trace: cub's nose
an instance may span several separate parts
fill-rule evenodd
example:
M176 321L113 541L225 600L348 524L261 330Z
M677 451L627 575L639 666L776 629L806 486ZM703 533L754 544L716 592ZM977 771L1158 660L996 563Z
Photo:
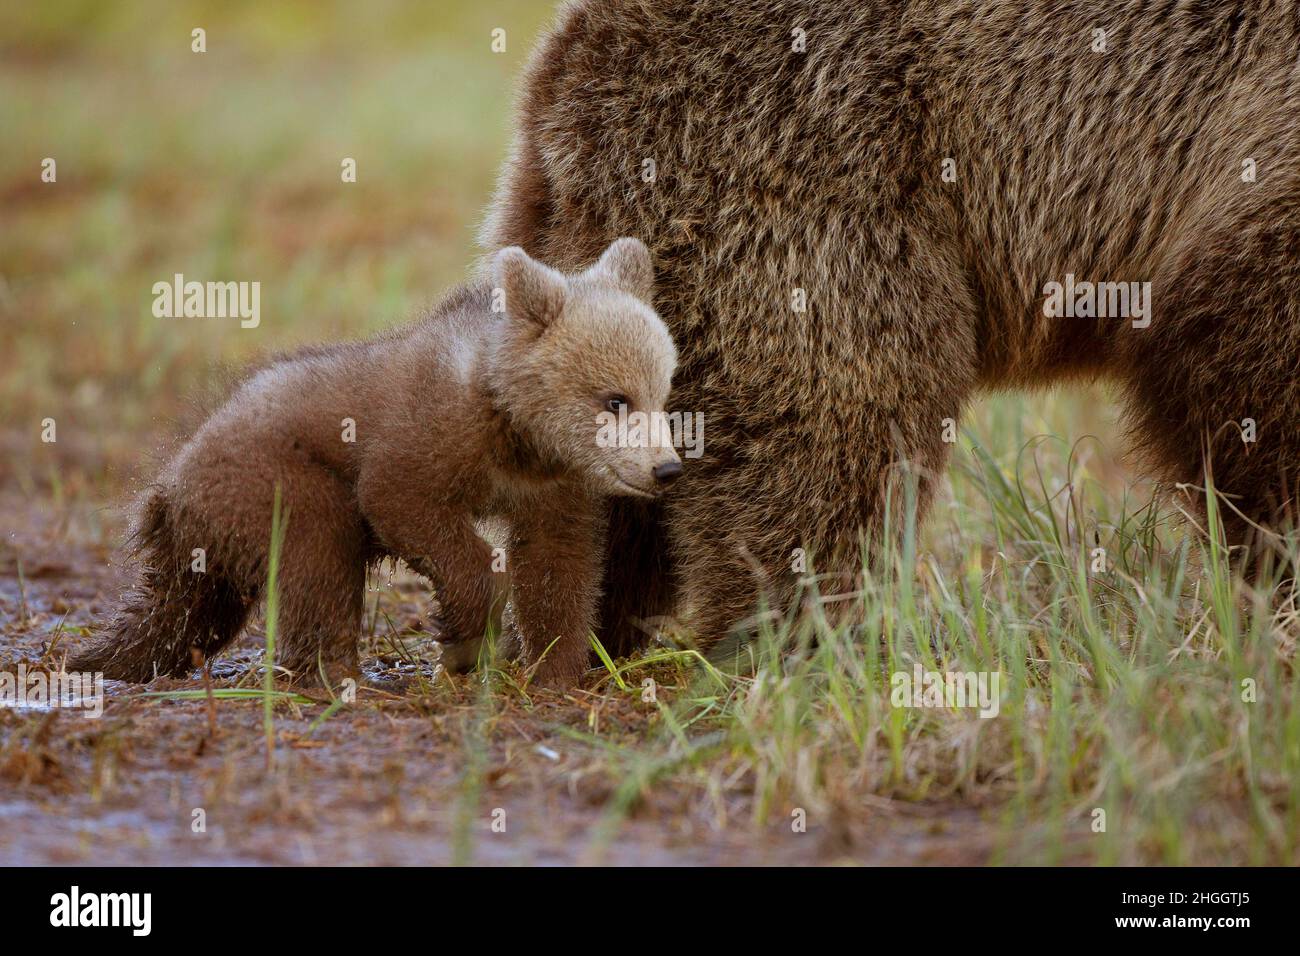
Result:
M678 461L669 461L655 466L652 471L653 476L657 483L662 484L667 484L675 480L682 473L682 464Z

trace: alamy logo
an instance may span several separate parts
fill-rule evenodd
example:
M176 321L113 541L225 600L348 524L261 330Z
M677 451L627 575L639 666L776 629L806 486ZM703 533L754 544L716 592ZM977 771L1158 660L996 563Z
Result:
M74 885L69 893L58 893L51 897L50 924L55 927L130 927L136 937L148 936L151 931L151 893L81 893L78 886Z
M1147 328L1151 322L1151 282L1076 282L1074 274L1068 273L1064 284L1056 281L1048 281L1043 288L1044 297L1043 314L1048 317L1131 318L1133 328Z
M239 317L241 328L256 328L260 323L260 282L210 282L185 281L183 274L174 274L173 282L159 281L152 286L153 299L152 314L159 318L232 318Z
M25 664L19 663L15 672L0 671L0 707L37 710L72 709L82 710L86 719L102 717L104 706L103 674L60 671L55 675L40 670L28 671Z
M628 412L624 404L617 413L604 411L595 416L598 425L597 446L603 448L626 447L672 447L685 450L681 457L696 459L703 455L704 429L704 413Z
M924 671L918 661L910 673L905 671L895 672L891 677L891 706L898 708L912 707L923 708L979 708L979 717L984 718L995 718L1000 710L1000 672L954 672Z

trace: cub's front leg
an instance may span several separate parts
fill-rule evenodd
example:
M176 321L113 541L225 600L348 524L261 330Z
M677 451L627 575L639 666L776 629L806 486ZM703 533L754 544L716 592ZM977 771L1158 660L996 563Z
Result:
M595 622L603 564L605 511L603 502L578 488L566 487L513 518L510 554L511 572L511 600L525 664L538 665L533 680L543 686L561 689L575 685L587 666L590 634Z
M500 610L505 598L502 575L494 573L492 548L478 534L468 515L457 509L430 505L418 496L404 494L406 483L382 472L364 477L358 484L358 498L362 511L386 551L401 558L408 566L434 583L442 608L443 639L446 645L480 641L489 627L499 627Z

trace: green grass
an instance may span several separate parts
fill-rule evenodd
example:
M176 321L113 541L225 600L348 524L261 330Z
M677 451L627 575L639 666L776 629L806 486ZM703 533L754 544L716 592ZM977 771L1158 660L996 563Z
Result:
M276 636L278 628L280 595L278 576L281 553L285 536L288 514L281 509L281 488L277 482L275 490L269 553L265 610L265 654L263 666L263 718L267 765L269 769L274 762L275 742L274 718L275 684Z
M936 528L944 553L909 549L907 528L868 573L857 597L859 626L830 626L824 616L768 629L731 676L682 652L675 658L688 684L636 751L610 750L621 783L609 805L616 819L653 786L704 795L722 776L745 780L754 825L767 826L804 807L811 823L853 818L868 793L889 800L984 808L996 819L996 858L1015 861L1125 863L1297 862L1300 825L1300 688L1294 666L1294 609L1284 588L1249 588L1231 574L1221 534L1190 535L1154 508L1123 515L1092 489L1065 485L1066 458L1045 461L1042 487L1003 467L971 441L959 453L947 528ZM985 721L969 710L894 707L889 676L918 662L929 670L1002 674L1001 714ZM640 694L639 669L666 657L663 652L620 668L608 694ZM1109 554L1106 572L1091 572L1092 550L1098 538ZM1295 574L1300 557L1290 540L1287 574ZM1098 810L1105 813L1105 832L1092 829Z
M219 700L243 701L247 700L264 701L268 696L268 692L265 688L248 688L227 687L212 689L211 698ZM142 692L136 696L143 698L153 698L167 700L201 701L207 699L209 695L208 690L179 690ZM317 702L312 699L290 691L270 690L269 695L270 699L301 704L312 704Z
M1133 863L1300 862L1300 689L1296 686L1294 606L1285 594L1235 581L1212 518L1204 534L1177 522L1178 495L1161 507L1114 455L1116 407L1103 390L992 397L973 408L946 487L920 530L908 521L905 494L895 504L903 534L863 582L858 630L822 623L769 627L738 668L705 665L694 652L657 648L632 661L608 661L599 693L641 717L634 733L616 734L594 717L559 728L613 785L591 850L596 857L649 795L675 794L682 806L747 826L786 826L795 807L807 811L810 827L865 820L881 802L975 809L987 823L997 861ZM134 477L148 477L158 439L179 432L191 398L258 353L373 331L405 319L464 275L474 255L473 235L507 145L511 86L551 4L510 3L49 3L0 9L0 198L6 227L0 231L0 418L5 428L0 480L38 508L93 510L123 497ZM262 325L254 331L207 320L156 320L150 313L150 287L179 271L192 278L262 281ZM1005 695L998 718L981 720L967 710L893 708L889 676L917 662L932 670L1000 672ZM530 693L506 668L481 687L465 729L456 860L468 860L495 715ZM37 438L44 416L57 418L59 443L43 446ZM508 54L487 51L493 26L509 30ZM189 52L192 26L208 29L208 54ZM39 183L40 160L58 159L58 184ZM358 159L359 182L339 182L342 157ZM1093 548L1105 548L1107 571L1090 571ZM654 703L642 699L646 677L659 687ZM1106 832L1093 832L1094 811L1105 810ZM1255 702L1242 701L1244 680L1254 681Z

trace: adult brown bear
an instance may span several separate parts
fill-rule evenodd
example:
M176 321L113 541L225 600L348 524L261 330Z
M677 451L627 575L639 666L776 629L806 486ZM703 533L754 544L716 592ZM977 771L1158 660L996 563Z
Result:
M1108 377L1125 388L1139 449L1162 478L1200 483L1204 449L1211 451L1217 486L1232 496L1227 531L1240 542L1253 523L1276 524L1288 516L1300 453L1300 7L1291 2L1164 0L1122 6L1100 0L849 2L843 0L577 0L535 53L521 98L516 140L484 238L491 248L515 244L566 269L591 262L614 236L640 236L657 259L657 304L680 346L673 407L705 413L705 450L661 508L619 502L612 517L602 636L621 651L643 636L632 620L677 612L707 642L749 616L763 587L779 602L791 595L790 553L806 545L822 568L850 572L859 564L859 530L880 528L884 480L900 457L918 467L924 498L948 455L942 431L979 390ZM1045 316L1049 283L1151 283L1148 314Z

